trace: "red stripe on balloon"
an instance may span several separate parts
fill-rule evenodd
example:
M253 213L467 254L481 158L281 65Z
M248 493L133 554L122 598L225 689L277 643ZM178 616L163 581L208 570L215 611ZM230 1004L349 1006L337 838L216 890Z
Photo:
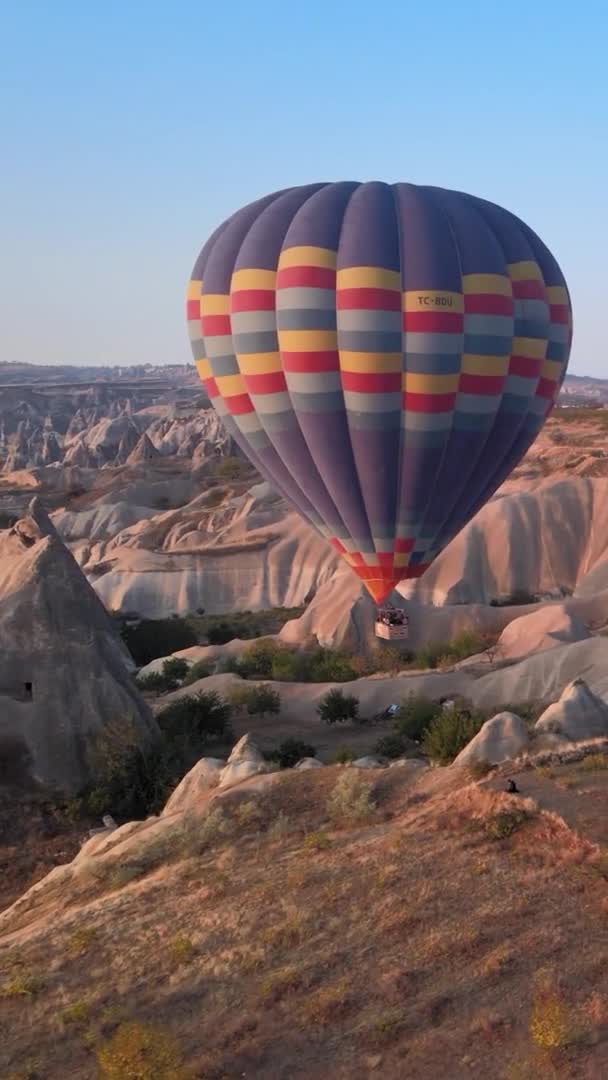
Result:
M567 325L569 322L569 309L567 305L560 305L554 304L550 306L550 319L552 323L555 323Z
M408 553L412 551L416 541L412 538L396 538L394 546L394 551L400 553Z
M552 399L553 398L558 387L558 385L555 381L544 378L540 378L536 392L536 396L548 399Z
M511 357L509 367L509 374L513 374L525 377L534 378L538 378L544 362L542 358L532 358L515 355Z
M225 336L231 334L230 315L207 315L202 317L202 331L204 336Z
M400 291L379 288L362 288L350 288L338 289L336 296L336 307L340 310L378 310L399 311L401 307L401 295Z
M512 281L512 289L514 298L519 299L535 299L546 300L545 286L542 281L535 279Z
M196 320L200 318L200 299L188 299L187 302L187 320Z
M220 396L220 393L216 381L214 377L209 377L202 380L210 398L214 398Z
M456 393L440 394L425 394L409 392L405 392L402 396L402 404L406 411L409 410L413 412L430 413L449 412L454 408Z
M423 311L405 311L403 317L403 327L406 331L417 332L445 332L455 333L462 332L464 323L464 317L462 313Z
M255 411L248 393L247 394L235 395L224 399L227 407L230 414L235 415L239 415Z
M347 391L366 393L384 392L382 393L399 392L401 388L402 377L401 372L379 373L365 373L342 371L341 376L343 389Z
M513 312L513 301L511 297L497 294L466 294L464 298L464 305L465 313L476 314L482 314L511 315Z
M492 396L501 393L505 380L505 376L493 376L477 375L469 373L463 373L460 378L459 391L463 393Z
M336 277L336 271L330 268L303 266L293 266L278 270L276 281L276 289L295 287L307 287L335 289Z
M245 376L245 383L249 394L265 394L285 391L287 388L284 375L282 371L277 371L264 374L250 375Z
M241 312L267 310L274 310L275 306L275 294L274 290L249 289L250 290L238 290L232 293L230 300L232 313Z
M313 373L334 371L339 369L339 353L334 350L331 351L307 352L280 352L284 371L296 373Z

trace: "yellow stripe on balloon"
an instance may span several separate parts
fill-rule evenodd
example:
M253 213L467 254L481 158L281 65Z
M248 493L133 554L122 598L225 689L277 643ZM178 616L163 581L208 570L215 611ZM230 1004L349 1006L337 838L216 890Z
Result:
M462 357L462 364L461 369L462 373L478 375L506 375L509 368L510 356L495 356L471 354L464 353Z
M218 390L223 397L230 397L247 393L245 382L241 374L216 377L216 383Z
M243 375L267 374L282 370L281 354L277 351L273 352L250 354L237 354L237 358L240 370Z
M512 355L535 359L544 359L547 346L547 339L523 337L514 337L512 344Z
M360 373L384 373L399 372L402 367L403 358L401 353L384 353L352 352L340 350L340 368L345 371Z
M280 255L278 267L279 270L294 266L309 266L335 269L337 261L337 251L315 246L295 246L283 250Z
M202 281L198 281L194 279L189 281L187 289L187 300L199 299L202 289Z
M287 352L326 351L337 351L337 332L332 330L281 330L278 335L281 350Z
M403 293L402 302L403 311L414 312L420 312L424 311L436 313L443 312L462 313L464 309L464 299L462 293L443 290L409 290Z
M395 552L393 559L393 565L396 567L405 567L409 564L410 558L410 553Z
M427 394L442 394L454 392L458 389L459 373L436 375L421 373L404 372L402 379L402 388L405 392Z
M463 275L462 280L463 292L466 294L483 294L512 296L512 290L511 279L505 275L495 274L486 274L477 273L471 274Z
M569 299L567 289L562 286L546 286L546 293L547 299L550 304L561 305L569 305Z
M205 358L202 358L195 361L196 368L199 376L201 379L205 379L211 377L212 373L210 365L209 360Z
M401 291L401 277L399 272L376 267L361 266L341 269L337 271L336 284L337 289L356 288L378 288L397 291Z
M536 262L531 260L524 260L524 261L508 264L507 269L510 277L512 281L531 280L544 281L540 268Z
M231 279L231 292L242 290L274 290L276 282L276 271L252 268L250 269L241 269L234 272Z
M230 313L230 296L227 294L203 294L201 297L201 313L203 316L208 315L221 315Z
M555 361L546 359L544 362L541 372L541 377L552 381L556 381L560 378L564 364L560 361Z

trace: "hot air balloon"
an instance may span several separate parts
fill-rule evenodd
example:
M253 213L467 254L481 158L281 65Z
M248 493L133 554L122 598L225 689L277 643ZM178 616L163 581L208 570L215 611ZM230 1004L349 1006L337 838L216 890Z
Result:
M214 232L197 258L188 290L188 320L196 365L211 401L231 436L257 469L338 552L380 605L401 580L419 577L500 486L528 450L555 403L566 372L572 335L571 305L565 280L554 257L531 229L507 210L474 196L440 188L405 184L343 182L315 184L278 191L239 210Z

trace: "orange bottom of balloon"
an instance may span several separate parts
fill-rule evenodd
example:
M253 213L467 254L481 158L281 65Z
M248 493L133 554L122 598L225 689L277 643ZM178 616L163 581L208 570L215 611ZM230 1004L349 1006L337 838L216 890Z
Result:
M370 568L350 567L360 579L368 592L377 604L383 603L398 584L402 581L421 577L428 568L431 563L426 563L404 568L398 575L389 572L379 577L377 569Z

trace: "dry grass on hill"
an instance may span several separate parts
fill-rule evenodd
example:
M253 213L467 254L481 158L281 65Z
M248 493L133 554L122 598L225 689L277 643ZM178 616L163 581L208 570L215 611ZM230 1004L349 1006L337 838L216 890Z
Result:
M583 802L588 783L601 794L607 771L519 774L521 799L469 781L453 770L431 770L416 782L400 768L374 773L329 767L314 772L287 774L259 795L243 790L208 807L206 846L195 856L202 824L189 823L194 847L170 845L142 860L137 874L124 862L93 875L85 889L65 881L3 925L0 941L0 1075L4 1078L147 1080L229 1080L243 1076L269 1080L356 1080L377 1076L432 1080L478 1077L514 1080L542 1077L595 1080L608 1074L608 870L605 802L594 802L593 840L577 834L558 814L560 791L568 799L576 782ZM545 791L555 793L551 813L539 809ZM535 800L524 794L533 779ZM570 788L562 779L577 775Z

